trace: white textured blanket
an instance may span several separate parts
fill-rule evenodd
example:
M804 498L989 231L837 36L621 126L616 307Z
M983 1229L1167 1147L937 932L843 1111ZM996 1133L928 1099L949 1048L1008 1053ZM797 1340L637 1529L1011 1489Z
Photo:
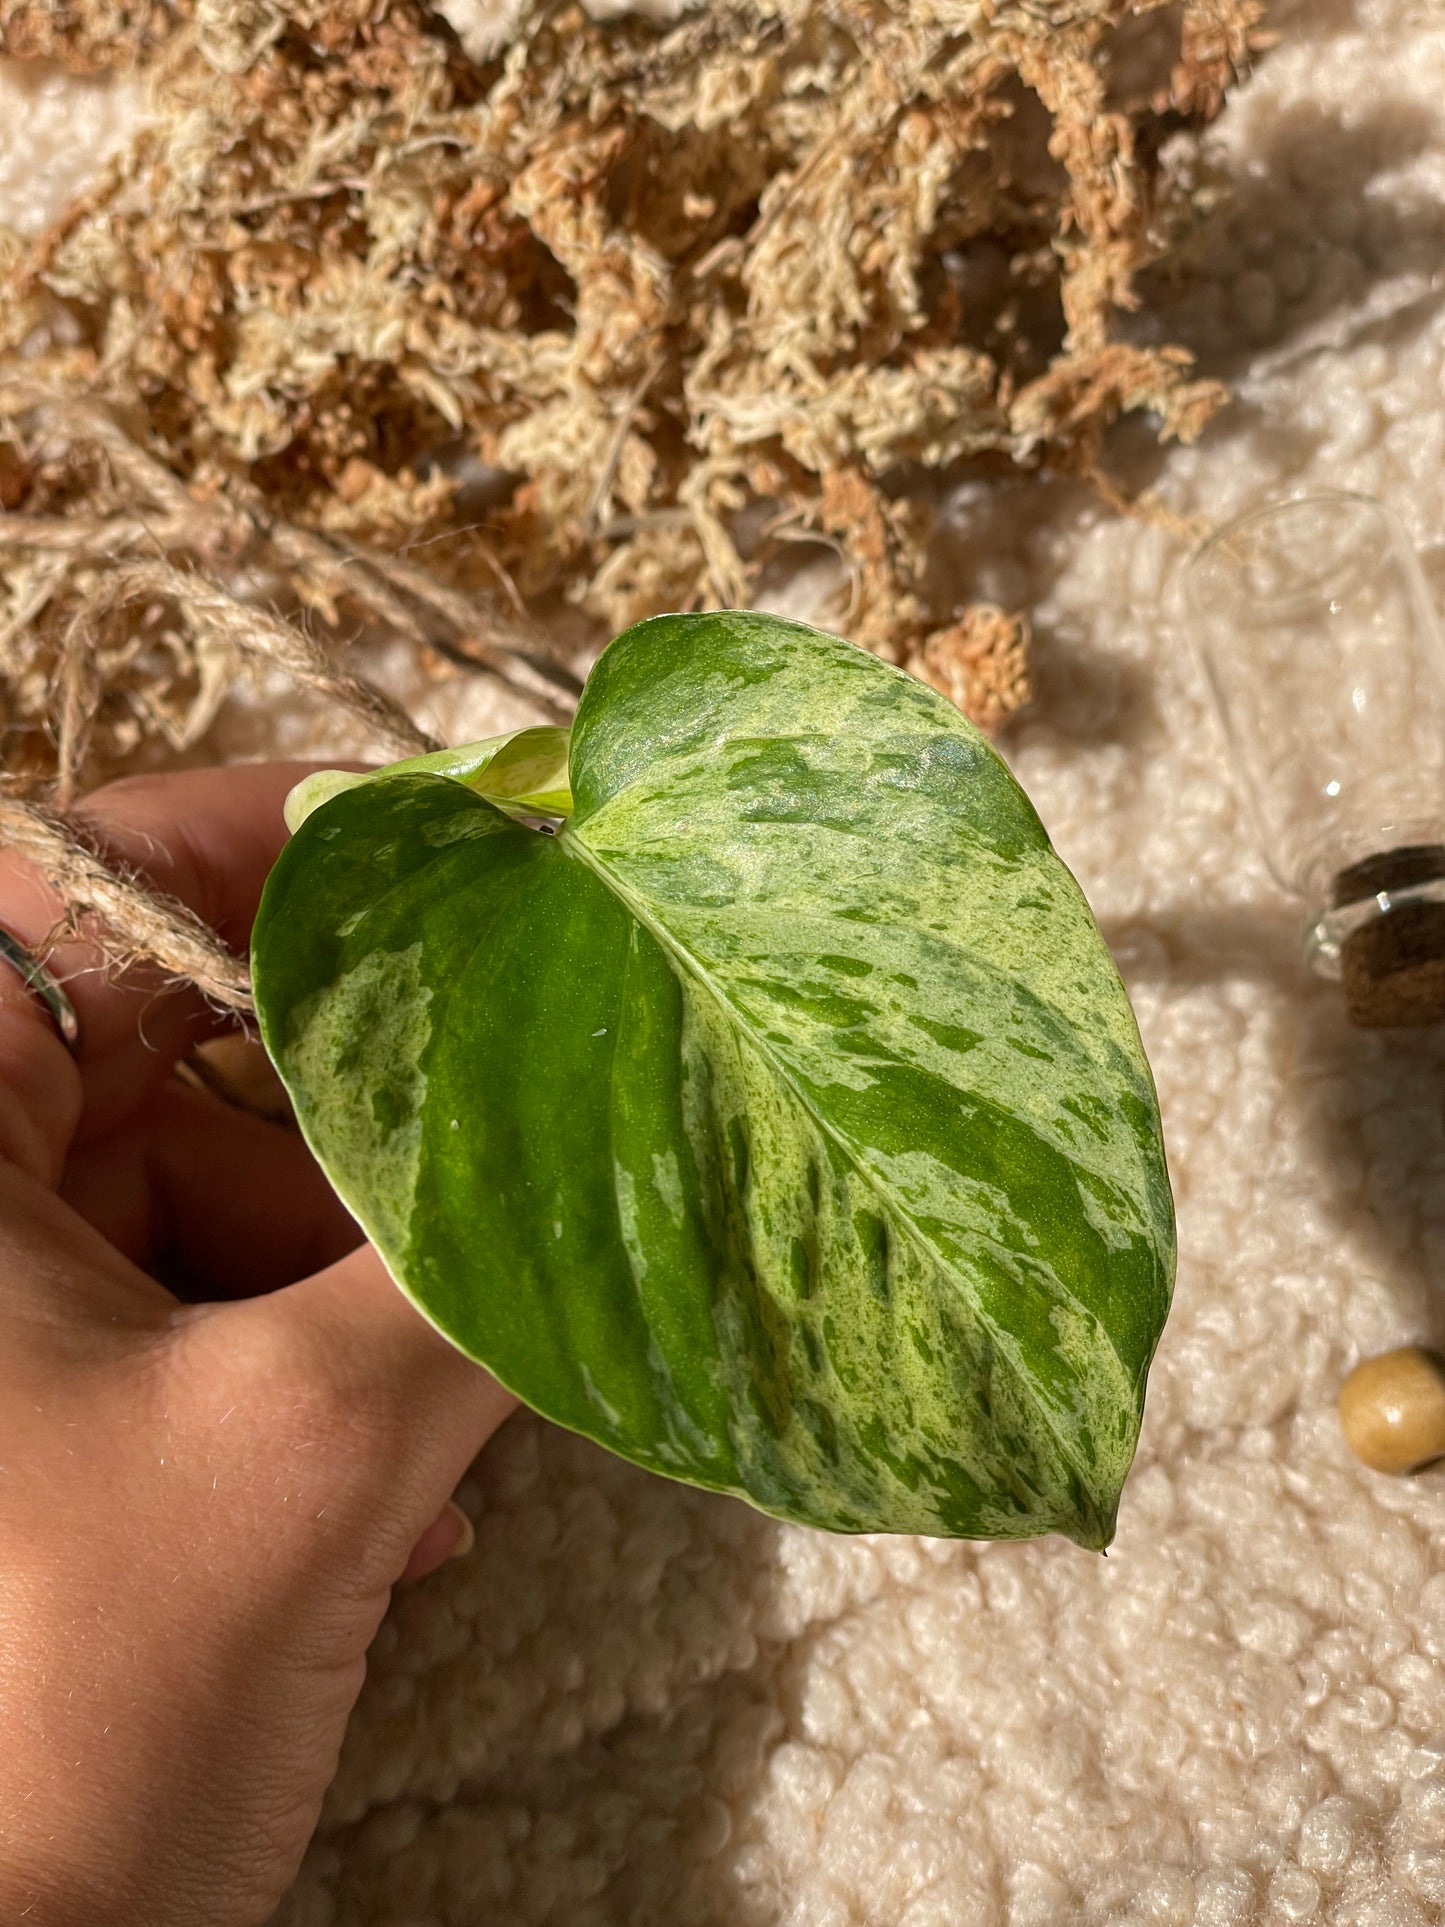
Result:
M1038 636L1039 707L1003 745L1095 906L1130 986L1159 1083L1180 1215L1182 1267L1115 1547L1104 1561L1058 1541L1013 1547L826 1538L644 1476L525 1416L510 1423L462 1493L479 1524L472 1557L400 1597L383 1631L320 1835L280 1921L307 1927L1241 1927L1253 1922L1422 1927L1445 1918L1445 1470L1400 1483L1362 1471L1346 1452L1333 1406L1341 1377L1360 1354L1445 1332L1445 1036L1355 1034L1298 960L1294 908L1273 890L1252 847L1198 675L1169 607L1180 544L1162 531L1116 520L1076 489L1034 483L957 502L954 549L966 585L1031 610ZM1403 513L1437 589L1445 588L1445 6L1438 0L1306 0L1274 10L1283 38L1217 128L1236 210L1207 243L1204 280L1177 297L1167 328L1233 381L1239 398L1197 449L1138 460L1172 508L1216 519L1309 481L1382 493Z

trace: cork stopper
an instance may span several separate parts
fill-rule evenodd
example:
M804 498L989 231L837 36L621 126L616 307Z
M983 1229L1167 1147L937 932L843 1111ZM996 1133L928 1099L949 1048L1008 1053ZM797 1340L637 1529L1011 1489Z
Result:
M1350 932L1340 946L1344 997L1348 1020L1361 1028L1388 1028L1430 1025L1445 1018L1445 902L1419 900L1389 904ZM1332 907L1339 908L1409 890L1445 877L1445 845L1414 845L1380 853L1349 867L1336 877L1332 893Z

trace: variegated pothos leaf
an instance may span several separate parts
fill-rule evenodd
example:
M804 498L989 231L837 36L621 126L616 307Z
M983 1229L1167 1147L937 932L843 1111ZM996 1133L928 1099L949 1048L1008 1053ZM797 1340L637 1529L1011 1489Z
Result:
M1174 1228L1154 1091L1127 998L1082 896L1003 762L955 709L922 684L835 638L766 616L654 618L613 642L587 684L571 739L572 815L557 836L538 834L445 774L385 774L316 808L278 860L256 924L252 961L263 1033L315 1153L408 1296L443 1332L540 1412L659 1472L737 1494L778 1515L829 1528L1010 1538L1056 1530L1094 1547L1107 1543L1140 1423L1146 1372L1170 1302Z

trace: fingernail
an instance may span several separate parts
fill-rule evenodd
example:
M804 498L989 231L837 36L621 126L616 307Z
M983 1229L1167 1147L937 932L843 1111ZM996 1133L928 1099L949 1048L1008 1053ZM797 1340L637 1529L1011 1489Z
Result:
M428 1576L449 1561L465 1557L475 1545L475 1531L470 1518L454 1501L449 1501L417 1541L399 1578L399 1583L409 1583Z
M451 1515L457 1523L457 1535L455 1543L446 1557L449 1561L465 1558L473 1549L476 1541L475 1527L469 1515L454 1501L448 1501L443 1514Z

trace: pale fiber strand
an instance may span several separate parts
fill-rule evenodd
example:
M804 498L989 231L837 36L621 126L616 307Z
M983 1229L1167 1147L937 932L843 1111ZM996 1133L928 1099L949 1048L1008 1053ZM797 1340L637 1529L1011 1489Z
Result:
M286 523L268 529L265 540L283 566L305 571L328 595L348 597L413 642L445 647L427 633L414 612L378 577L391 578L458 629L462 638L453 651L470 666L490 673L547 710L554 720L570 720L579 688L567 671L526 658L523 638L501 643L492 633L500 626L472 600L433 581L425 572L396 558L367 553L342 555L322 538ZM0 549L27 549L86 558L110 557L132 549L214 551L216 530L205 507L146 515L69 518L0 514Z
M271 516L258 490L242 506L221 498L199 499L167 467L140 447L102 406L63 397L22 376L0 386L0 418L26 412L70 441L87 441L105 452L116 474L163 511L162 517L64 518L0 516L0 543L84 551L90 538L107 545L191 546L204 554L229 553L238 558L259 541L269 544L281 560L318 571L339 594L350 595L409 635L425 641L414 616L380 584L363 578L366 568L392 580L459 627L474 649L466 658L569 716L578 691L572 678L546 661L544 645L402 559L366 550L342 553L325 537Z
M200 499L161 461L147 452L103 405L89 399L61 394L41 383L12 373L0 388L0 414L8 418L32 413L40 425L69 443L82 441L104 450L117 477L156 506L177 513L205 514L213 523L227 523L244 530L250 520L223 498Z
M432 577L426 571L398 556L369 554L364 559L369 566L449 622L458 634L457 651L467 662L491 670L552 713L553 720L571 722L581 685L569 672L550 664L536 662L509 644L498 643L488 631L497 628L471 598Z
M116 940L114 961L122 967L142 959L156 963L171 976L192 983L209 1001L234 1011L249 1012L253 1008L248 971L199 917L180 901L155 890L135 876L110 867L81 825L37 804L0 793L0 845L11 847L36 866L74 915L95 917Z
M434 582L427 572L397 558L362 550L344 552L325 537L274 517L259 490L241 487L241 502L198 495L134 441L106 409L90 401L63 397L24 376L13 376L0 384L0 419L28 416L40 431L71 445L85 443L104 454L115 478L156 509L154 516L129 510L108 516L55 517L0 514L0 549L30 549L69 555L81 563L136 549L158 552L187 549L219 572L266 551L294 578L299 574L328 601L346 597L417 645L432 645L471 668L493 676L541 708L552 721L570 721L581 686L569 672L547 661L545 645L471 599ZM453 646L431 635L394 589L399 588L458 629L459 639ZM61 793L73 790L77 766L61 762Z
M71 626L89 625L110 609L147 597L165 598L175 604L186 620L205 628L216 638L244 653L274 663L298 684L324 696L330 704L345 709L365 726L380 748L400 759L440 748L438 741L420 728L392 699L366 680L336 671L323 647L299 627L241 602L200 574L162 561L139 561L116 571L78 610Z
M148 546L153 548L200 547L195 514L162 512L150 517L134 513L105 517L64 518L0 513L0 549L32 549L58 554L104 557L129 549Z
M89 622L75 619L68 626L62 642L58 678L59 683L56 800L61 808L67 808L74 801L101 694L98 653L92 642Z
M350 597L413 642L437 649L497 677L544 709L554 721L570 722L581 686L567 671L531 657L529 640L461 593L446 586L402 558L371 551L341 552L322 536L289 524L278 524L269 530L269 541L279 559L290 569L304 571L329 594ZM451 646L424 628L415 612L393 592L392 583L444 619L458 632L459 640Z

